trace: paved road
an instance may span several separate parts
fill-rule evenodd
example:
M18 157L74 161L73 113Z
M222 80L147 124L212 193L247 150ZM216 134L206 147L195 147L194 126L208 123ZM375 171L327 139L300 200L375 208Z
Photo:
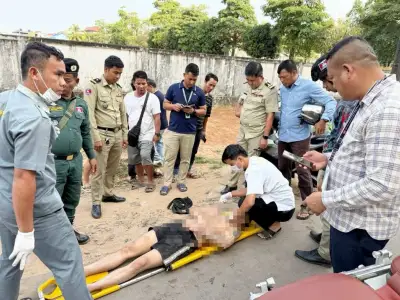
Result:
M227 299L238 300L249 299L249 291L256 292L255 284L271 276L275 279L277 287L315 274L330 272L332 269L311 265L297 259L293 256L294 249L311 249L317 245L308 237L309 227L319 227L319 220L316 216L307 221L299 221L294 218L283 226L282 232L274 239L270 241L264 241L255 236L242 241L226 251L200 260L170 273L163 273L103 298L105 300L130 299L141 300L139 299L154 300L168 299L181 300L194 299L198 300ZM47 277L40 276L25 279L22 284L24 297L29 296L37 299L33 287ZM390 242L388 248L395 253L400 254L400 234Z

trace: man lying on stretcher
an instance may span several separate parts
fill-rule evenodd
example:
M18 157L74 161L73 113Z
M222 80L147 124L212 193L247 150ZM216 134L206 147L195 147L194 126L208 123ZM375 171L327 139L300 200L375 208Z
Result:
M240 228L235 224L230 223L229 211L223 214L219 207L213 207L209 207L194 209L191 212L188 219L165 224L161 226L150 228L148 232L141 236L137 240L126 245L120 250L92 264L85 267L85 275L87 276L115 269L128 260L137 257L134 261L123 267L117 269L98 281L87 286L90 292L104 289L108 287L126 282L140 273L146 270L161 266L165 260L186 246L190 246L192 251L199 247L212 244L224 249L230 247L235 241L240 234ZM231 210L230 215L234 216Z

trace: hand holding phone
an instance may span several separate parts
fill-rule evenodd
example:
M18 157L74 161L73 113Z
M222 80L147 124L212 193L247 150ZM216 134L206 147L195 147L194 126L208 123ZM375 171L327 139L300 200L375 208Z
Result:
M285 150L282 155L286 158L290 160L300 164L306 167L311 170L314 168L312 167L314 167L312 162L306 160L302 157L300 157L296 155Z

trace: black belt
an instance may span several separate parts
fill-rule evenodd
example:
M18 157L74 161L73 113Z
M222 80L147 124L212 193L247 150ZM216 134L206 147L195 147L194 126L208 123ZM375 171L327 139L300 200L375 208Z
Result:
M114 132L115 133L119 131L120 129L121 131L121 127L111 128L104 127L98 126L97 125L97 129L108 131Z
M64 156L59 156L55 155L54 158L57 160L65 160L70 161L77 157L80 154L70 154L72 155Z

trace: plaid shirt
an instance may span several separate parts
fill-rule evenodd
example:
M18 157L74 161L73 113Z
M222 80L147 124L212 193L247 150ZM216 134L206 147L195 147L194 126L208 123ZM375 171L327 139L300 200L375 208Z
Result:
M376 85L363 99L359 110L345 136L343 142L329 166L329 172L326 189L322 194L322 200L327 209L323 215L330 224L339 231L346 232L356 229L365 229L372 238L379 240L389 239L395 235L399 227L400 191L400 84L391 78L387 78Z

